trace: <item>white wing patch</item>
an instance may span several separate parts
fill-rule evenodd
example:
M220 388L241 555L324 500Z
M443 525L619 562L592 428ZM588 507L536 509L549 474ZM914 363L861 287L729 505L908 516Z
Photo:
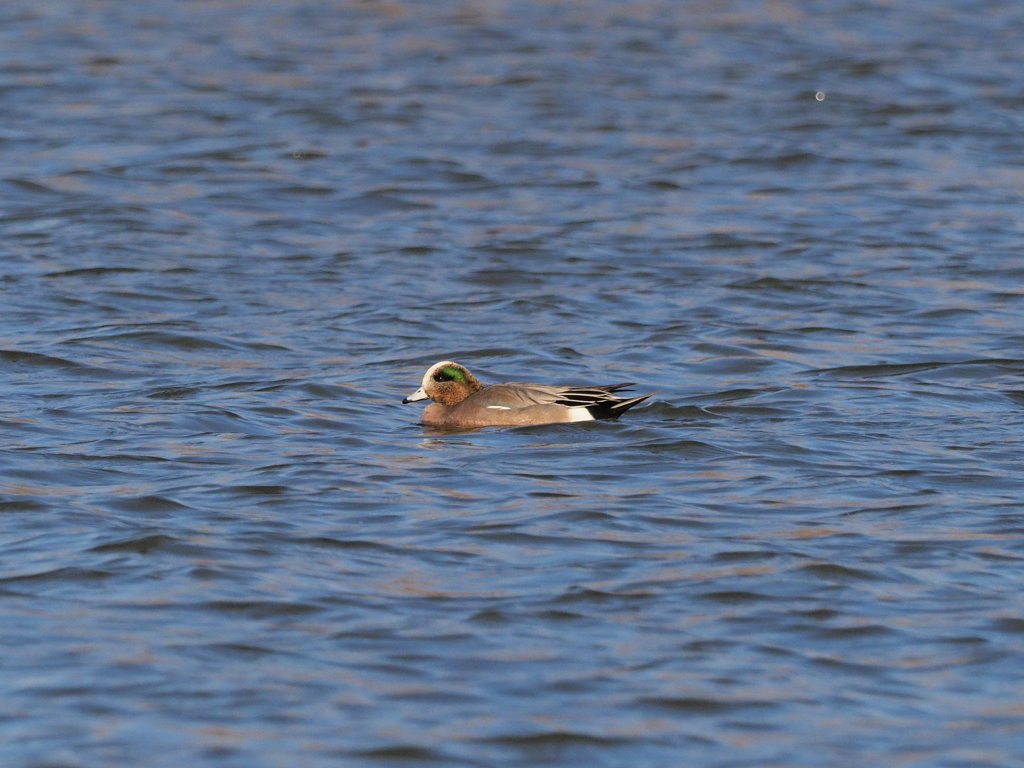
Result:
M511 410L511 408L506 406L498 405L490 405L485 407L489 409L504 410Z

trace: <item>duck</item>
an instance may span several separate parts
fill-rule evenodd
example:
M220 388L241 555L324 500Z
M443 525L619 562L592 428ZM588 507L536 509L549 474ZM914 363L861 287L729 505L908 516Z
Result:
M562 386L517 382L483 385L465 366L453 361L445 360L431 365L424 375L420 387L401 401L405 404L428 399L432 401L423 411L421 421L426 426L470 429L493 426L517 426L613 419L650 397L653 393L632 397L617 397L616 393L635 385L631 383L593 386Z

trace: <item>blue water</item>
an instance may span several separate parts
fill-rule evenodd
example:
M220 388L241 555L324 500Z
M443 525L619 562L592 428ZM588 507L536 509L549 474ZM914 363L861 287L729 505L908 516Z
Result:
M0 764L22 768L344 766L1017 766L1024 763L1024 432L1024 90L1024 5L996 0L708 2L234 2L11 1L0 6L0 428ZM400 405L433 361L458 359L483 380L583 384L629 381L657 395L616 422L438 433L417 424L422 404Z

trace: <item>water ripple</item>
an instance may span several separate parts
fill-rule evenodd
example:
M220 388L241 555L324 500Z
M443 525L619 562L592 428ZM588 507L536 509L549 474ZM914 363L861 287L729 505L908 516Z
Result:
M1019 93L1021 8L999 0L937 4L836 2L825 15L811 3L356 3L92 3L54 2L0 4L3 142L0 368L0 533L5 543L0 761L5 765L520 765L806 765L1017 766L1024 751L1020 735L1022 344ZM433 361L460 359L486 381L635 381L656 396L616 422L455 431L423 429L417 405L400 405Z

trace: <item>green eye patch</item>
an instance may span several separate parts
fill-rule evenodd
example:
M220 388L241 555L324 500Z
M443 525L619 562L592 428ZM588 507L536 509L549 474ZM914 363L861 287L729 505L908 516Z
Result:
M442 369L442 373L450 380L458 381L464 383L468 383L468 382L462 370L453 366L446 366Z

